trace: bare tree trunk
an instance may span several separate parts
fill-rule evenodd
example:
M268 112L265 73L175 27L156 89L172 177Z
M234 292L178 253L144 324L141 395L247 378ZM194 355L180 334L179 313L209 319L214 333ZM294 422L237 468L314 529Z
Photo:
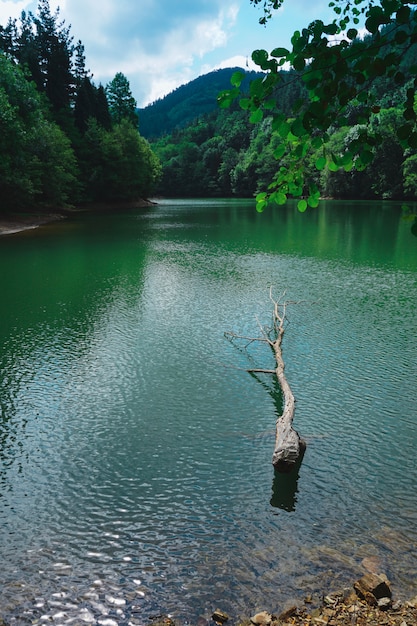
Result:
M295 411L295 399L285 375L285 366L282 354L282 342L285 328L286 310L289 301L280 302L272 299L272 289L270 289L270 298L273 304L273 321L271 329L260 325L262 337L256 338L243 337L230 333L224 333L229 337L249 340L249 343L256 341L267 342L273 351L277 368L273 370L261 369L248 369L247 371L254 374L261 373L275 374L283 395L283 413L276 420L275 446L272 458L272 463L276 471L283 473L288 473L301 461L307 444L294 429L292 425Z
M270 292L270 297L274 305L273 318L273 329L275 338L271 339L268 333L268 340L274 352L276 363L275 373L281 388L284 400L284 409L282 415L277 419L276 424L275 447L272 459L272 464L277 471L284 472L290 472L304 454L306 445L292 425L295 411L295 399L284 372L285 366L282 354L282 341L284 333L284 326L286 314L287 301L281 305L272 299L272 292Z

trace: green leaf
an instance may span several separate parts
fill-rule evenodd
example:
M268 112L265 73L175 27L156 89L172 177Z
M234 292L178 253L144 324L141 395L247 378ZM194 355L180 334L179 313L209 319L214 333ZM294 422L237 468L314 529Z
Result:
M233 102L238 96L239 94L239 90L235 88L236 89L229 90L225 90L219 93L218 98L217 96L217 101L220 108L229 108Z
M239 101L239 105L241 109L245 110L249 110L251 104L251 100L248 98L241 98Z
M286 147L285 144L281 144L274 150L273 154L275 159L277 160L281 159L284 155L286 151Z
M371 151L364 149L359 155L359 159L362 165L366 166L367 165L372 162L373 158L373 154Z
M407 32L403 30L400 30L395 33L395 42L400 45L402 45L406 40L407 42L408 36Z
M326 165L327 160L326 159L323 155L322 157L320 157L316 160L315 165L316 169L320 171L324 169Z
M274 108L275 110L276 104L275 100L271 99L272 100L265 101L263 104L264 109L269 110L273 110Z
M301 137L307 134L307 132L303 125L301 117L297 117L291 125L291 130L292 134L296 137Z
M368 31L373 34L377 32L379 27L384 21L382 17L382 13L383 13L381 8L377 6L374 6L369 9L368 13L368 17L365 22L365 26Z
M396 18L397 22L402 24L406 24L409 22L411 11L409 7L407 6L403 6L397 11L396 15Z
M233 86L236 87L240 87L241 84L245 77L245 73L242 71L237 71L233 73L230 81Z
M306 200L305 199L301 199L297 204L298 211L302 213L306 211L308 204Z
M233 102L234 98L224 96L220 96L217 98L218 106L223 109L228 108L229 108Z
M316 136L311 141L311 145L314 150L316 150L320 148L323 145L323 141L322 137Z
M287 197L285 193L281 192L275 192L277 193L273 194L273 200L279 205L284 205L287 201Z
M308 200L307 201L309 207L313 208L317 208L319 204L319 198L318 198L314 196L309 196Z
M323 28L323 31L325 34L333 36L333 35L337 34L338 30L338 27L336 23L332 23L327 25L326 24Z
M259 66L263 69L266 69L266 67L269 57L268 53L266 50L260 49L261 50L256 50L252 52L252 59L255 64Z
M289 122L288 122L284 120L278 125L277 129L276 129L280 137L286 140L291 130L291 126L290 126Z
M298 182L290 182L288 192L293 196L298 197L302 195L303 191L303 187L302 185L297 183Z
M262 99L264 95L265 91L263 83L262 78L255 78L257 79L251 81L249 89L251 98L252 97L256 97Z
M301 72L305 67L306 63L304 58L302 56L298 55L296 56L295 56L292 62L292 67L293 65L294 70Z
M260 202L266 200L268 194L265 192L260 192L262 193L257 194L256 198L256 202Z
M266 207L268 203L266 202L268 201L260 201L262 202L257 202L256 207L256 211L260 213L262 213Z
M260 122L263 118L263 111L260 109L256 109L251 113L250 118L249 117L250 122L255 124Z
M409 124L405 124L399 127L398 126L396 133L397 133L397 137L401 140L406 140L410 135L412 131L412 126Z
M286 48L278 47L280 48L276 48L269 54L273 57L277 58L286 57L289 53L289 52Z

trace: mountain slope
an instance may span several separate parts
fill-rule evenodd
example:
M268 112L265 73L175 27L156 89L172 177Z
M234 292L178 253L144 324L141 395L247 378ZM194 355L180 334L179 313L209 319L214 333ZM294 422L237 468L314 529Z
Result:
M233 73L242 68L227 68L208 73L184 85L179 87L169 94L144 108L138 110L139 116L139 129L142 136L149 139L153 139L169 133L176 129L182 128L200 116L217 109L217 97L219 92L231 87L230 80ZM249 81L260 75L256 72L247 72L247 76L241 89L245 90L245 85L249 85Z

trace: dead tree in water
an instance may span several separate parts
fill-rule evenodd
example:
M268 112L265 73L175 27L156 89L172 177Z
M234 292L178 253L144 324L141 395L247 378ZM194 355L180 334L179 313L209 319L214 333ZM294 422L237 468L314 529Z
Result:
M248 369L247 371L252 374L267 373L276 375L283 395L284 403L283 413L276 419L275 446L272 459L272 463L277 472L289 473L302 458L306 447L305 442L294 429L292 425L295 411L295 399L285 375L285 366L282 354L282 343L285 327L287 304L296 304L295 302L285 301L281 302L273 300L271 288L270 297L273 304L273 319L271 328L260 325L262 337L257 338L243 337L230 332L224 334L232 339L237 338L249 340L249 342L266 342L271 348L274 354L276 365L275 370L263 369Z

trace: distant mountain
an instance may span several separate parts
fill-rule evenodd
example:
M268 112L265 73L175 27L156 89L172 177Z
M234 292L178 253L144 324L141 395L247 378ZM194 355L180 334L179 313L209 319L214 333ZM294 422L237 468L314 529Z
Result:
M155 139L176 129L182 128L200 116L209 113L217 108L217 97L218 93L231 87L230 79L233 73L242 68L227 68L208 73L176 89L165 97L158 100L144 108L138 110L139 118L139 129L142 136L148 139ZM245 85L249 87L249 82L261 74L254 71L248 71L241 90L245 91Z

